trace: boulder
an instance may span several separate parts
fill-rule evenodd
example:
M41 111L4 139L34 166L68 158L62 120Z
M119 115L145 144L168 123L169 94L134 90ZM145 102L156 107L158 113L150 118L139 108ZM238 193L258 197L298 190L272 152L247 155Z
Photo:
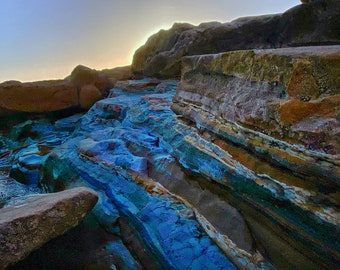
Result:
M79 64L65 80L57 80L41 81L22 83L18 81L8 81L0 84L0 117L5 117L19 113L44 113L48 112L65 111L74 112L74 110L84 109L87 110L98 100L108 95L110 89L113 88L117 80L126 79L131 78L131 70L129 66L103 70L99 71L80 65Z
M132 76L131 70L131 66L125 66L121 67L117 67L110 69L104 69L99 72L105 75L109 78L112 78L118 80L126 80L131 78Z
M133 73L147 76L170 77L179 77L181 68L181 57L188 55L197 55L215 53L237 50L251 49L274 48L292 46L313 45L340 44L340 37L338 29L340 29L340 22L339 18L340 6L339 1L333 0L320 0L307 4L299 5L281 14L241 18L228 23L206 23L195 26L187 24L174 24L172 28L168 30L162 30L150 37L146 43L136 51L133 58L132 69Z
M94 85L86 85L81 87L79 95L79 103L81 108L84 109L88 109L96 102L101 99L102 96L101 93L98 88Z
M0 209L0 264L2 269L21 260L34 250L38 248L53 238L61 235L71 228L76 226L82 218L84 218L91 210L98 200L97 194L89 188L80 187L53 194L31 196L25 203L19 205L15 205Z
M74 85L78 88L80 88L86 85L92 85L98 88L103 97L107 96L106 95L108 90L113 87L117 80L125 80L131 78L131 70L130 66L120 67L110 69L106 69L99 71L92 69L82 65L78 65L72 72L70 76L66 78L68 80Z
M74 68L74 69L71 73L71 75L66 79L69 79L75 86L80 87L84 85L95 84L98 78L98 71L94 70L82 65L79 65Z
M66 81L60 80L54 80L50 81L42 81L26 83L23 83L15 81L5 82L0 85L0 112L3 110L9 113L8 111L15 112L38 112L38 113L55 111L72 108L78 106L78 95L77 90L73 85Z

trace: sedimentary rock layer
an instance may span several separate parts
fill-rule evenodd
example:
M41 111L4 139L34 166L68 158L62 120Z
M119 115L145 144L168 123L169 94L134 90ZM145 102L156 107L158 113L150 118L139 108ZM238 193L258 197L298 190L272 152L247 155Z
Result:
M39 168L38 185L50 191L60 190L79 181L95 189L99 195L99 201L94 212L100 224L108 231L118 234L143 267L172 267L180 270L187 266L214 269L234 268L228 260L241 269L270 269L272 263L276 268L303 269L333 268L340 260L339 249L338 190L336 184L327 178L315 178L315 172L311 171L310 175L292 174L291 170L266 161L257 151L249 151L246 144L229 143L237 135L248 134L267 139L272 137L248 128L246 133L239 129L232 129L219 135L216 128L209 130L204 121L217 121L217 117L206 111L195 111L196 118L186 118L175 114L170 109L177 82L163 82L152 90L145 86L146 80L118 83L124 89L113 89L109 98L99 101L80 119L72 136L60 146L56 145L50 154L44 138L38 138L36 142L11 155L12 171L31 168L30 161L38 155L48 154L47 158ZM63 130L75 124L74 119L63 119L56 124ZM200 107L187 103L179 103L183 108L193 112ZM278 146L289 146L287 142L276 140ZM290 146L307 154L305 148ZM226 130L226 120L220 125ZM302 168L308 163L304 161ZM142 84L144 91L139 89Z
M189 24L174 24L172 28L168 30L162 30L148 39L145 45L144 45L135 52L132 65L133 72L147 76L174 77L179 77L181 69L181 57L188 55L196 55L237 50L251 49L274 48L291 46L340 44L340 37L339 33L340 25L339 15L340 11L340 2L337 0L318 0L307 4L299 5L280 14L242 18L223 24L215 22L209 23L203 23L198 26L194 26Z
M264 155L275 162L296 172L321 178L328 178L338 183L340 174L338 156L340 149L339 135L340 125L338 120L340 115L340 82L339 78L340 56L340 46L319 46L294 48L238 51L211 55L185 57L183 61L182 80L177 91L172 109L179 114L193 121L199 128L207 129L229 141L243 146L254 152Z
M16 263L51 239L64 233L69 229L76 226L82 218L86 216L96 203L98 199L97 193L90 189L81 187L72 189L58 193L45 195L37 195L33 196L23 203L16 205L0 209L0 268L4 269L9 265Z

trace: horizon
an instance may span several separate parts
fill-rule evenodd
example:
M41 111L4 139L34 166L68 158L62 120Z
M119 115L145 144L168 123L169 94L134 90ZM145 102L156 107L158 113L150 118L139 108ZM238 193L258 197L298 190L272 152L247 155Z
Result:
M197 25L203 22L216 21L224 23L242 17L281 13L299 4L299 0L280 1L274 0L247 0L240 3L235 0L214 0L207 3L202 0L179 1L151 0L140 2L136 0L118 1L102 0L98 1L84 0L61 0L57 2L46 2L42 0L31 0L29 4L22 0L2 0L0 4L0 33L3 38L0 42L0 83L9 80L17 80L22 82L61 79L66 78L77 65L82 65L99 70L130 65L135 51L146 42L149 37L162 29L169 29L175 22L183 22Z

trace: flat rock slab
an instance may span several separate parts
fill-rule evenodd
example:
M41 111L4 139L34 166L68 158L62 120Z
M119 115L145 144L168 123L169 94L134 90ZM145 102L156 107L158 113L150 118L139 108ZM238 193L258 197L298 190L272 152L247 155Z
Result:
M91 189L83 187L79 187L57 193L32 196L25 203L0 209L0 269L4 269L8 266L16 263L28 255L28 254L53 238L61 235L71 228L76 226L82 218L88 214L97 202L98 198L97 194Z

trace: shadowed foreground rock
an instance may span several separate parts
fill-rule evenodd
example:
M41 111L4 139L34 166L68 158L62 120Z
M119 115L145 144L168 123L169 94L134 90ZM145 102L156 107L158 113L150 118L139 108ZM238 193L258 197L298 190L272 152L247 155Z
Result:
M11 206L6 208L0 209L0 268L4 269L8 266L14 264L24 258L31 252L50 240L55 237L61 235L71 228L76 226L82 218L86 216L96 203L98 199L97 194L89 188L80 187L53 194L43 195L38 195L30 198L23 204Z

